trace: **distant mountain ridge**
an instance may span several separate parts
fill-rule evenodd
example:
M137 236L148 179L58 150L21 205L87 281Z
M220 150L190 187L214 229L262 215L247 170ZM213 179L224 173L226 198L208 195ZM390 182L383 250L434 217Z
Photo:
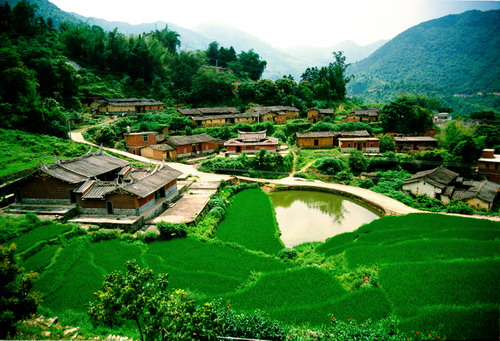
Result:
M452 94L470 94L478 92L500 92L500 10L480 11L474 10L456 15L450 15L422 23L403 32L384 45L367 58L351 66L349 72L357 76L350 86L352 94L379 100L387 99L376 95L381 92L387 95L392 88L397 88L398 84L409 89L418 85L430 91L442 91Z
M206 50L211 41L216 41L224 47L233 46L238 53L252 49L268 62L263 78L277 79L290 74L298 81L307 67L328 65L333 60L331 52L343 50L348 62L353 62L365 58L385 41L378 42L368 46L361 46L349 41L344 42L330 48L320 48L307 46L288 49L278 49L256 37L230 26L219 23L207 23L200 25L193 30L187 29L178 25L161 21L136 25L123 22L112 22L102 19L82 16L76 13L66 13L47 0L28 0L37 5L37 15L45 17L51 17L56 26L65 21L76 23L82 22L102 27L106 31L113 31L116 27L119 32L127 35L144 33L157 29L163 29L166 25L180 35L181 49L194 50ZM0 3L8 3L13 7L21 0L0 0Z

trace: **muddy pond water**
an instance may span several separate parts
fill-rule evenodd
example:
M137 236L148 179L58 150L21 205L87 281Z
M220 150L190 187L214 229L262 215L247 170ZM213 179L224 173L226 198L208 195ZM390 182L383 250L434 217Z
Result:
M281 239L286 247L292 247L307 242L324 241L328 238L344 232L352 232L362 225L382 216L379 212L367 206L360 202L338 195L329 193L313 191L308 191L284 190L270 193L275 209L276 217L281 233Z

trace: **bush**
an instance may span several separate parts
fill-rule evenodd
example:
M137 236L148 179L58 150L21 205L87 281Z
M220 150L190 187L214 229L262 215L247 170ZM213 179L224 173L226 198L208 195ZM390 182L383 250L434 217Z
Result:
M187 234L187 228L185 224L174 224L165 222L161 222L157 224L157 228L159 229L160 233L160 238L164 240L167 240L180 237L185 237Z
M371 179L364 179L359 182L358 186L362 188L368 189L376 185L374 183Z
M233 311L230 304L224 304L219 301L215 302L216 316L223 321L222 334L226 337L249 338L255 339L278 340L285 340L287 329L279 322L271 319L261 311L257 310L252 313L239 314Z
M462 202L458 201L452 201L446 208L446 212L449 213L463 214L467 215L471 215L474 213L472 208L466 204Z
M296 258L298 254L298 251L294 249L288 248L284 248L277 253L277 256L281 259L288 260Z
M215 207L209 211L208 215L209 215L221 221L225 214L225 209L221 207Z
M316 168L321 172L325 174L332 175L346 169L347 167L344 162L340 159L338 158L324 157L316 161L313 166Z

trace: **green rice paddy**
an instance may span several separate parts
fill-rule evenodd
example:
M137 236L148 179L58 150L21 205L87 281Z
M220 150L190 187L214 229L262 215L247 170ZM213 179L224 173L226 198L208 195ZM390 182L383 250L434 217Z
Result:
M500 223L486 220L425 213L396 217L385 217L363 226L354 232L338 235L317 246L316 253L326 261L310 266L302 266L280 260L273 255L283 247L277 238L271 203L262 191L251 189L237 194L213 241L187 238L153 242L149 244L116 239L93 242L86 236L79 236L56 245L47 245L23 261L22 266L41 273L34 288L45 296L41 306L53 315L64 316L70 311L80 319L85 318L85 304L90 301L102 282L104 275L116 269L122 269L126 260L137 259L140 265L150 267L157 273L169 273L170 287L187 289L200 301L221 298L230 302L237 311L263 310L272 317L293 325L318 326L328 322L331 316L343 320L352 318L360 322L370 319L375 321L392 315L400 321L400 327L411 335L417 331L425 335L436 332L451 339L499 339L500 271ZM347 292L337 276L344 266L349 273L367 267L377 270L378 276L372 285ZM56 228L41 234L35 229L15 238L23 251L44 238L54 238ZM270 210L259 218L250 204L254 199L260 211ZM338 254L346 261L337 265L328 260L339 259Z
M275 216L274 209L270 201L270 197L260 189L256 188L243 191L237 194L233 200L233 205L230 206L224 219L217 229L216 238L225 241L234 242L242 245L251 250L262 251L270 254L274 254L284 248L283 242L279 239L279 231Z

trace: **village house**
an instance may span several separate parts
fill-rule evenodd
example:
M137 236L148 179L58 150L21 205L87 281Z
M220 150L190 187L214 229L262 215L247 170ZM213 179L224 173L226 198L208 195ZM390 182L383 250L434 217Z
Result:
M247 113L257 113L259 116L259 122L266 122L266 121L278 123L286 123L286 121L290 119L299 118L300 114L300 110L294 107L288 106L265 106L261 107L252 107L246 110Z
M310 123L315 123L319 121L322 121L325 117L329 117L333 118L335 113L334 109L321 109L311 108L313 109L308 109L307 114L307 118Z
M447 186L443 194L441 194L441 199L444 204L449 204L453 200L463 201L473 208L476 209L481 209L490 210L493 205L500 188L499 184L486 180L478 181L464 180L460 178L457 179L463 181L457 186Z
M229 140L224 143L226 150L229 154L250 153L256 153L262 149L264 149L269 152L276 152L278 145L278 138L272 137L267 137L266 131L256 132L246 132L238 131L238 137Z
M484 209L489 210L493 205L496 197L500 188L500 185L487 180L477 181L465 179L458 174L442 166L436 168L419 172L404 181L402 185L402 191L416 195L424 195L441 200L444 204L448 204L453 200L457 200L464 201L472 207L478 209Z
M165 143L169 145L174 148L171 153L169 158L182 158L192 156L198 156L204 154L208 154L213 153L217 151L221 148L222 141L207 134L203 133L204 134L200 134L188 136L175 136L166 138Z
M360 122L364 123L377 122L380 114L380 109L378 108L364 108L362 109L354 109L351 113L344 116L343 117L342 121L345 122Z
M182 173L165 165L159 165L154 169L147 169L128 167L123 168L116 179L111 181L105 181L94 179L89 179L78 188L75 192L80 213L86 214L103 215L107 214L124 215L140 215L160 202L171 201L179 195L177 187L177 179ZM157 209L162 210L161 204Z
M342 152L347 152L351 151L356 150L368 153L380 153L380 141L378 138L370 137L350 137L348 138L338 138L338 143L339 147Z
M416 195L425 195L429 197L439 199L444 192L446 187L460 175L442 166L439 167L429 170L418 172L411 177L405 180L402 185L402 190Z
M500 183L500 154L494 154L495 150L493 149L484 149L481 156L478 161L478 174L495 183Z
M332 148L338 146L338 138L353 138L351 137L367 138L371 135L365 130L361 130L359 131L324 131L312 132L296 133L296 142L297 146L304 148Z
M438 113L433 116L433 120L434 124L439 125L443 125L453 120L453 116L451 114L447 113Z
M188 117L192 119L196 126L203 127L208 127L221 126L227 124L250 123L258 122L258 114L242 113L237 109L233 107L214 107L212 108L177 109L180 115Z
M52 164L48 164L42 163L39 169L27 177L22 179L16 183L14 190L17 203L38 204L65 204L76 203L76 198L74 190L90 178L94 178L105 181L111 180L115 179L122 168L130 163L110 155L100 150L94 154L90 149L89 152L79 157L68 160L57 160Z
M396 151L401 152L420 151L429 150L433 149L437 147L437 140L430 136L419 136L415 137L395 137L394 139L396 146Z
M141 149L147 146L157 144L163 140L164 136L159 134L158 132L152 131L147 132L134 132L124 133L124 135L127 151L136 155L141 155Z
M114 98L96 97L89 106L90 113L108 113L112 114L117 113L135 113L156 112L164 110L165 106L164 103L157 101L153 99L139 98L123 98L125 99Z

